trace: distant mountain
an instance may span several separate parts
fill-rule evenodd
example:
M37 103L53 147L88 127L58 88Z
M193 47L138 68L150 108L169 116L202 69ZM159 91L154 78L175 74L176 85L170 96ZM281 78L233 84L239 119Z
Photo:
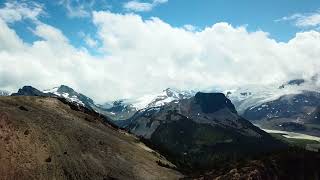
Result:
M14 93L10 95L12 96L54 96L54 94L50 93L46 93L39 90L31 86L25 86L21 88L20 88L17 93Z
M112 118L115 122L118 122L120 120L124 120L130 118L137 110L132 104L128 104L122 100L118 100L111 103L107 103L103 105L98 105L99 108L102 114L105 114Z
M93 110L112 119L112 120L116 120L121 115L112 112L107 109L104 108L107 107L112 109L116 108L111 105L109 107L108 104L103 105L105 106L95 104L95 102L90 98L82 94L77 92L73 89L65 85L61 85L61 86L41 91L31 86L24 86L23 88L19 89L17 93L13 93L12 96L35 96L54 97L58 97L66 99L66 100L75 104L79 106L82 106L91 110Z
M0 90L0 96L10 96L10 93L7 91Z
M319 114L320 104L320 92L315 92L305 91L298 94L294 94L284 95L279 98L278 99L266 102L258 106L252 107L247 109L243 114L244 117L260 125L264 128L281 130L297 132L301 132L307 134L313 135L320 136L320 118Z
M82 94L77 92L71 88L67 86L63 85L60 86L52 89L41 91L31 86L25 86L19 89L17 93L14 93L10 95L13 96L35 96L54 97L59 97L64 98L70 102L83 106L89 109L94 109L95 105L94 101L93 100Z
M132 105L138 109L142 109L146 108L157 107L165 105L171 102L176 100L187 99L195 95L195 92L193 91L182 91L174 89L168 88L157 94L146 95L133 101Z
M75 103L86 107L92 109L95 104L93 100L86 96L82 94L77 92L73 89L65 85L61 85L61 86L53 88L54 89L44 90L43 93L49 94L53 94L59 97L62 97L70 101Z
M251 120L258 120L280 118L293 118L293 120L298 121L305 123L309 120L309 116L320 104L320 93L316 92L305 91L298 94L292 94L284 95L279 98L275 100L269 101L257 106L247 109L243 114L244 117Z
M236 107L236 108L243 117L259 125L263 128L270 129L284 130L287 131L300 132L312 135L320 136L320 131L318 117L316 112L320 105L320 89L316 81L316 77L309 80L299 79L290 80L279 87L275 86L261 87L251 87L241 88L234 90L230 90L224 93L232 100Z
M173 101L182 99L186 99L191 97L194 96L195 92L193 91L182 91L168 88L159 93L145 95L139 98L133 99L120 100L112 102L112 107L106 108L104 108L104 111L106 111L112 114L111 116L116 120L125 120L131 117L135 113L139 110L149 108L155 107L159 107L167 104ZM120 122L115 122L118 123L122 123Z
M263 103L275 100L285 95L298 94L308 91L320 92L320 87L317 82L317 75L308 80L302 79L294 79L284 83L280 87L279 85L257 86L249 86L226 90L224 92L229 99L234 103L239 114L242 114L249 108L255 107L263 104Z
M239 116L233 104L221 93L197 93L195 96L187 99L176 100L159 107L152 107L140 110L131 118L127 122L126 128L132 133L142 138L152 146L157 149L178 165L185 168L188 166L202 168L211 166L213 162L217 163L217 160L221 160L226 156L232 154L236 154L240 156L244 153L255 153L272 149L279 144L270 135L253 125L248 121Z
M307 81L303 79L293 79L295 80L291 80L284 84L279 87L279 89L282 89L286 87L287 86L299 86Z

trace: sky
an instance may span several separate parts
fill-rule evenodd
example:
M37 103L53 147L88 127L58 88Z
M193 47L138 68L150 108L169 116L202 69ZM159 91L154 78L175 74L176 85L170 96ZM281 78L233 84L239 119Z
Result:
M320 66L320 1L316 0L301 1L283 0L270 0L266 1L244 0L239 1L223 0L84 0L59 0L55 1L43 0L0 0L0 89L14 91L25 85L31 85L39 89L48 89L65 84L91 97L97 102L138 97L149 93L158 92L169 87L190 90L200 90L214 88L224 89L250 85L261 86L272 84L280 84L288 80L298 78L309 78L317 74Z

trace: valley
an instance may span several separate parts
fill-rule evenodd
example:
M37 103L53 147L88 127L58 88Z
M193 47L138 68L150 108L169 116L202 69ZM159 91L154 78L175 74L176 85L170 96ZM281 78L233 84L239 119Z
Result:
M262 129L263 130L268 133L273 134L279 134L286 138L293 139L302 139L315 141L320 142L320 137L312 136L305 134L292 132L276 130Z

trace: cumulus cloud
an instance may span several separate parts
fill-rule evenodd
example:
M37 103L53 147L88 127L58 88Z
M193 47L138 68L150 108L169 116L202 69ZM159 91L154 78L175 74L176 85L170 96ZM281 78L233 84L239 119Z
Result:
M98 27L98 32L104 45L104 50L111 58L121 62L121 69L124 73L117 77L131 81L130 75L134 73L138 80L145 79L147 83L142 83L140 87L145 87L159 89L165 86L176 86L180 88L202 88L218 86L227 86L253 84L264 84L281 82L291 78L306 76L310 76L317 71L319 64L316 57L320 55L318 51L320 46L317 42L320 36L318 32L313 31L302 33L298 33L295 38L286 43L281 43L269 38L268 33L262 31L250 32L246 30L245 26L235 27L227 23L218 23L204 29L196 31L189 31L182 27L173 27L157 18L152 18L144 21L140 16L133 14L124 15L107 12L95 12L93 16L94 22ZM124 76L128 72L128 77Z
M141 2L137 0L133 0L128 2L127 2L123 5L124 9L126 9L128 11L143 12L150 11L155 7L161 4L166 3L169 1L167 0L153 0L150 2Z
M320 24L320 10L317 11L312 13L307 13L303 14L299 13L293 14L294 15L284 17L275 21L293 21L295 26L302 28L309 28L318 27Z
M101 45L100 49L103 55L98 57L92 55L83 48L75 48L58 28L42 23L37 23L32 32L41 39L29 44L23 41L16 33L14 29L10 28L7 22L0 18L0 89L5 89L13 91L24 85L31 85L41 89L45 89L63 84L68 85L100 102L122 98L136 97L148 93L157 92L169 87L173 87L181 89L203 89L216 87L227 88L235 86L258 85L264 85L282 82L289 79L301 77L310 77L316 73L320 66L320 33L315 31L303 32L299 33L287 43L278 42L270 38L267 33L262 31L248 32L245 26L236 27L224 22L215 24L206 28L195 31L191 31L183 27L174 27L158 18L143 19L137 14L119 14L103 11L93 12L92 20L98 31L95 36Z

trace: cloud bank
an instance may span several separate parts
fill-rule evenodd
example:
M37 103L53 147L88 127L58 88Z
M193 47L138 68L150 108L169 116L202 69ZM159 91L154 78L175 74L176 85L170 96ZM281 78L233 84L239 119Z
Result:
M228 88L233 86L280 84L284 81L294 78L305 77L310 77L317 73L320 67L320 32L312 31L298 33L288 42L278 42L270 38L267 33L262 31L248 32L245 26L235 27L225 22L217 23L204 29L190 30L184 27L174 27L158 18L143 19L137 14L119 14L103 11L94 11L92 15L92 21L97 28L96 36L100 42L99 49L103 56L93 56L84 48L76 48L71 45L67 37L58 29L42 22L36 23L32 33L41 39L29 44L23 41L16 33L14 29L10 28L6 19L0 16L0 89L15 91L23 85L30 85L44 89L64 84L68 85L100 102L122 98L136 97L148 93L157 92L169 87L184 89Z

